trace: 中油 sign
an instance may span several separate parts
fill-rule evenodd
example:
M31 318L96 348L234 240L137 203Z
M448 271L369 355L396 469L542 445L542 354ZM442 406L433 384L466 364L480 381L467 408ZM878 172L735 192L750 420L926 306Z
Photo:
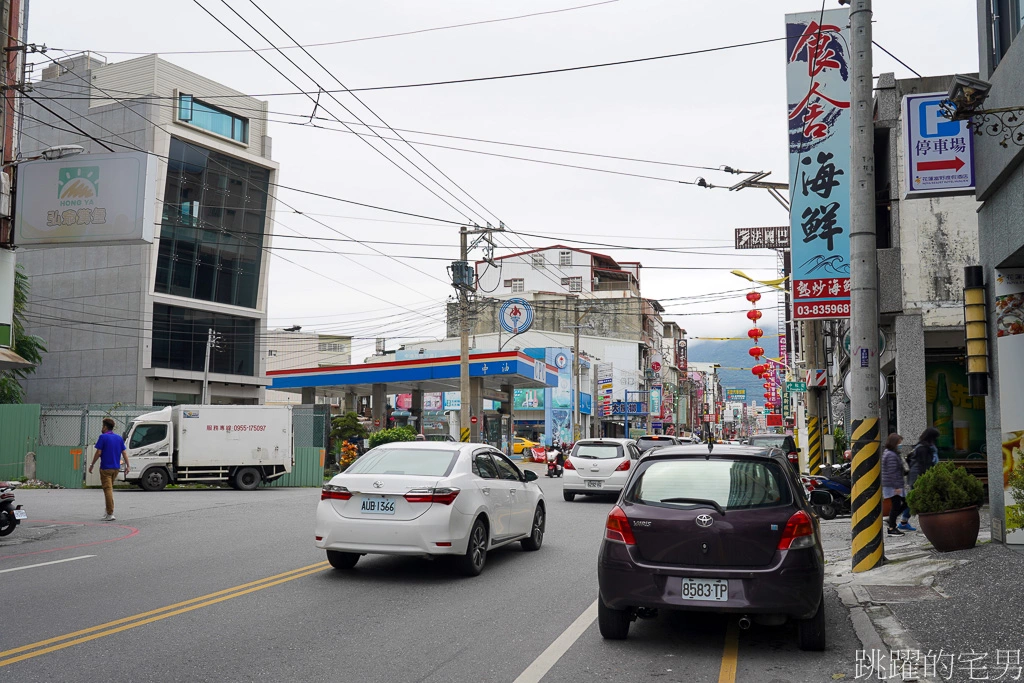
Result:
M155 191L156 159L144 152L79 155L63 160L27 162L19 165L15 225L15 243L20 247L128 245L152 243L155 223Z
M940 104L949 98L945 92L921 95L907 95L903 101L904 154L905 158L906 196L925 193L973 193L975 184L973 134L966 121L953 121L943 116Z
M850 109L851 103L848 10L836 10L786 15L787 59L786 71L789 133L789 156L793 319L847 318L850 314Z
M533 309L527 301L521 298L513 298L504 302L499 311L499 321L502 328L507 332L511 334L519 334L528 330L532 324L534 317Z

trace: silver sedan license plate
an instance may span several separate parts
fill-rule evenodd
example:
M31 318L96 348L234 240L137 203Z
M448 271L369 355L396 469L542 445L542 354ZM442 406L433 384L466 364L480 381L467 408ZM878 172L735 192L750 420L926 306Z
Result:
M603 487L603 482L600 480L586 480L585 482L586 488L598 488L598 489Z
M361 512L364 514L374 514L395 515L395 500L384 497L375 497L373 498L364 498L361 503Z
M686 600L709 601L727 601L729 593L728 580L722 579L707 579L681 578L680 597Z

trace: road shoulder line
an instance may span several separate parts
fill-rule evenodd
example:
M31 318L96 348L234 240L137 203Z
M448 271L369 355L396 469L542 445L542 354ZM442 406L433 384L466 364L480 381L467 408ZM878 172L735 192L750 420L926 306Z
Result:
M538 683L589 627L597 619L597 600L596 600L567 628L515 679L514 683Z

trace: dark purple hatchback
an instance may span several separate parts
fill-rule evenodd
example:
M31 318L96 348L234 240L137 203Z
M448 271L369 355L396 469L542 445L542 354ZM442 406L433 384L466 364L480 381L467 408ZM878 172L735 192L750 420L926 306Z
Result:
M797 619L800 648L807 650L825 649L825 625L823 591L824 561L818 522L804 496L802 486L782 451L739 446L686 445L656 449L638 462L608 518L599 558L599 629L606 639L624 639L634 618L651 616L659 609L730 613L739 616L741 629L752 623L781 626L787 619Z

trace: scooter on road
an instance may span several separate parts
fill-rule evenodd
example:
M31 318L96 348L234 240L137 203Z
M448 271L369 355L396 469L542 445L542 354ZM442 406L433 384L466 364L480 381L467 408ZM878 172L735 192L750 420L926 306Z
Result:
M547 451L547 477L561 477L563 473L563 467L560 463L562 453L558 448L553 448Z
M11 534L22 519L27 519L27 512L19 505L15 506L14 501L15 498L14 489L9 487L0 487L0 537Z

